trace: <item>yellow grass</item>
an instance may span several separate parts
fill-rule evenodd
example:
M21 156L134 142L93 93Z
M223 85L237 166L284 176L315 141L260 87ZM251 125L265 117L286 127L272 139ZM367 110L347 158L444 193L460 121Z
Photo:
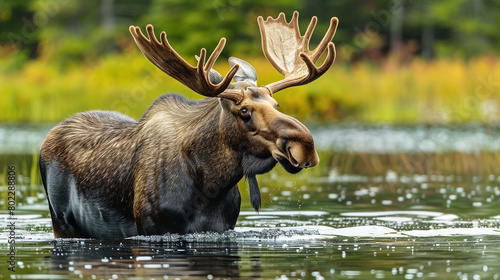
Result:
M365 62L354 64L338 62L322 77L310 84L285 90L275 96L281 106L282 111L306 121L342 121L412 123L434 123L491 122L500 120L500 60L495 57L484 56L466 61L459 59L439 59L428 62L417 59L407 65L402 66L390 59L381 65ZM120 111L138 119L155 98L166 92L179 92L192 99L202 98L158 70L134 48L124 53L112 55L76 66L59 67L43 59L34 60L20 65L16 64L18 58L14 55L0 57L0 122L57 122L72 114L82 111L99 109ZM266 84L281 78L265 59L249 59L259 74L259 84ZM223 73L229 69L228 64L220 59L215 68Z

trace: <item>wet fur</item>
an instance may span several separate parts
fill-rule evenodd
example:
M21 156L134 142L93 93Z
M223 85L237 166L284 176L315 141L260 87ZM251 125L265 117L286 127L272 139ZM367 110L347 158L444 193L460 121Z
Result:
M233 115L222 110L220 102L231 102L223 99L209 98L195 102L189 101L178 95L168 94L158 98L138 121L116 112L93 111L77 114L63 121L51 130L42 146L40 158L40 167L52 217L55 237L66 237L123 238L128 236L209 231L219 232L234 228L240 209L241 199L237 184L243 176L247 177L250 187L252 205L257 211L260 206L260 194L255 176L269 171L277 164L271 156L245 154L245 134L236 132L240 129Z

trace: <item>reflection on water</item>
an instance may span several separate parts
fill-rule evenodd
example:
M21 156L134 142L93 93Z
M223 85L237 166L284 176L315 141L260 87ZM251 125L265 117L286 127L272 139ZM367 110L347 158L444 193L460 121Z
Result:
M74 240L72 241L59 241L54 244L49 271L50 274L68 274L68 270L71 274L82 275L87 277L97 276L101 277L109 274L122 277L155 277L167 275L171 277L180 276L193 278L198 277L206 279L208 275L215 277L238 277L241 258L238 254L238 248L235 242L219 243L213 243L185 242L181 241L160 243L161 242L145 242L126 240L118 242L106 242L90 240Z
M400 238L332 238L317 240L291 240L283 237L278 239L265 238L245 240L244 238L217 242L184 240L166 241L129 240L113 241L81 240L60 240L42 243L22 244L18 252L22 252L18 265L15 279L23 279L23 276L30 276L24 279L223 279L248 279L252 278L267 279L407 279L498 279L500 268L497 258L500 253L497 239L490 236L474 237L458 237Z
M322 158L320 166L291 176L278 167L268 174L259 177L264 207L259 214L252 210L244 181L240 187L243 197L242 211L235 230L220 234L212 233L139 237L123 240L54 240L45 195L38 176L36 151L48 127L0 127L0 143L8 145L0 148L0 215L3 225L8 225L6 175L7 165L15 165L17 170L16 247L16 273L6 270L9 230L3 229L0 236L0 278L31 279L216 279L385 279L497 279L500 275L500 209L500 174L497 169L500 158L496 142L500 133L498 128L475 126L456 128L434 127L338 126L312 129Z

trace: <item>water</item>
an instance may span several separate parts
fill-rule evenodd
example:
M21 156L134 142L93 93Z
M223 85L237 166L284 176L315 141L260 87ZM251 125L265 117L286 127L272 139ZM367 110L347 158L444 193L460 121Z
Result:
M312 128L321 158L320 166L291 176L278 167L268 174L259 176L264 206L259 214L252 210L244 181L240 186L243 198L242 210L235 230L220 234L211 233L138 237L122 240L57 240L53 238L47 204L36 166L37 150L50 126L4 126L0 127L0 217L4 226L0 236L0 279L293 279L498 279L500 275L500 209L500 172L496 171L500 158L500 128L475 125L459 127L337 125ZM15 256L15 272L9 271L10 214L8 210L8 166L15 166L17 188Z

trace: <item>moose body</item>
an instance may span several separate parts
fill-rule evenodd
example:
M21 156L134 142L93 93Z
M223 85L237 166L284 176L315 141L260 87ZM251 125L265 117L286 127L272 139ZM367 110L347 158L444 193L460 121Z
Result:
M41 158L41 163L44 185L48 187L48 198L51 202L55 231L81 237L123 237L140 234L144 235L161 234L167 231L179 233L206 231L222 231L233 228L239 213L240 194L236 184L243 176L243 162L270 170L275 164L275 160L264 159L260 161L252 156L246 156L233 149L221 150L221 144L228 147L235 147L244 142L231 132L237 128L225 126L218 99L207 99L197 102L190 102L177 95L164 95L157 100L138 122L119 113L95 111L78 114L64 121L54 128L46 140ZM193 113L192 118L185 118L186 111Z
M150 39L145 38L137 27L131 27L131 32L141 50L155 65L197 92L209 97L199 101L189 101L176 94L166 94L157 99L138 121L116 112L92 111L77 114L61 122L50 131L42 146L40 156L40 169L49 204L55 237L122 238L137 235L155 235L168 233L219 232L234 228L240 211L241 197L237 184L245 175L249 185L252 206L258 211L261 201L256 176L269 171L279 162L290 174L315 165L319 162L310 131L297 120L279 112L271 94L286 87L310 82L326 71L334 61L335 53L331 42L337 22L335 17L325 38L315 52L307 53L302 47L299 52L304 64L298 68L308 70L305 78L288 69L282 71L281 62L266 51L266 36L273 35L264 29L273 25L289 27L297 22L296 12L291 24L285 23L283 14L277 19L259 20L266 56L278 70L286 76L284 81L257 88L255 71L246 61L230 58L231 69L225 78L210 68L223 48L223 39L204 66L205 51L202 50L197 68L192 67L179 57L167 43L165 33L161 33L161 43L156 41L151 25L147 29ZM322 67L316 68L313 64L328 46L328 55ZM314 18L305 36L308 41L315 23Z

